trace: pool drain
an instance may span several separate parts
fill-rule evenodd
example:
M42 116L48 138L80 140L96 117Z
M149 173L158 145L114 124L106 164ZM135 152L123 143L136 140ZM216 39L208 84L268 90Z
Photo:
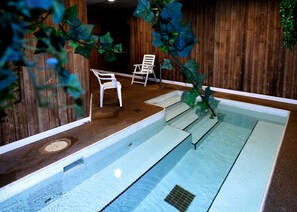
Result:
M66 138L60 138L62 139L58 139L50 142L44 146L42 150L43 150L43 152L49 153L53 153L61 151L67 149L71 144L71 140Z
M164 200L168 203L175 207L177 209L182 212L186 211L195 197L196 196L178 185L175 185L175 186L166 197Z

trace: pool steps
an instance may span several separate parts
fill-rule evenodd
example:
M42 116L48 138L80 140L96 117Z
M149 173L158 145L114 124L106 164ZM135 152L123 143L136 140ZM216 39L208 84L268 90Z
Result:
M160 132L144 142L144 143L113 163L101 172L100 173L102 181L101 182L106 189L106 185L110 184L108 194L103 193L102 197L104 201L100 202L100 208L103 207L117 197L118 194L121 193L134 183L134 182L150 169L177 146L184 141L187 140L190 142L190 133L185 132L177 129L170 126L165 126ZM115 183L109 180L112 177L114 177L114 170L120 167L122 174L121 178ZM154 149L154 152L148 152L147 149ZM135 160L136 157L139 160Z
M190 132L192 135L192 143L194 147L195 151L198 143L210 130L214 128L217 123L219 122L217 117L213 118L209 118L211 117L208 115L199 120L197 124L193 125L193 127L187 128L186 131Z
M167 107L166 108L166 112L165 119L167 123L169 121L181 114L190 109L190 108L186 103L182 102L178 102L174 104Z
M276 123L272 116L272 120L258 121L246 143L245 147L238 157L234 166L231 170L209 209L209 211L245 211L247 207L253 211L259 211L263 206L263 201L268 190L270 178L272 174L273 166L275 165L277 152L280 147L280 142L282 138L285 125ZM166 113L166 120L169 125L186 131L192 134L192 143L195 149L197 144L218 122L217 116L215 119L211 119L207 116L201 119L196 116L198 119L194 118L194 114L195 110L188 108L179 102L175 103L171 105L167 104ZM259 116L258 112L252 112L256 114L249 114L257 117ZM261 172L255 171L261 168ZM267 150L263 153L263 149ZM262 135L269 135L266 137ZM200 124L195 123L200 122Z
M192 143L194 147L194 149L196 149L197 143L215 126L218 122L218 118L217 117L211 118L209 114L201 118L199 118L197 114L195 112L196 108L193 109L189 107L189 106L182 102L178 102L168 106L165 110L165 115L167 124L174 127L191 133L192 135Z
M194 110L184 103L180 101L180 95L177 93L164 99L157 98L157 100L152 101L151 104L161 106L165 108L165 118L167 125L158 126L159 130L151 134L152 136L144 138L146 136L138 137L136 135L136 140L143 140L145 141L124 155L112 162L99 172L94 174L89 180L96 179L98 184L85 185L85 181L73 188L69 193L77 191L79 193L84 192L88 193L88 189L96 189L101 188L101 192L97 192L95 196L89 196L87 200L80 200L82 210L88 206L81 203L95 202L98 203L94 211L104 207L114 200L117 196L123 192L157 163L176 147L184 141L191 143L191 141L195 148L199 140L215 126L218 122L217 118L211 119L207 116L200 118L196 115ZM83 169L87 166L84 164L86 155L71 163L69 163L64 167L63 172L69 174L77 168ZM258 124L247 143L254 143L255 137L259 139L262 130L269 131L271 123ZM65 204L71 205L71 200L66 193L55 201L50 203L51 204ZM222 187L222 192L223 190L237 189L230 184ZM120 170L122 176L116 179L115 170ZM216 201L220 201L220 198L227 198L224 196L220 197L221 191L211 210L215 208ZM247 157L254 152L243 153ZM130 148L132 142L129 141L127 144ZM235 178L233 169L230 174ZM148 152L147 149L153 149L154 151ZM137 171L132 168L137 166ZM258 147L254 146L250 151ZM245 159L246 163L251 160ZM132 147L136 146L134 141ZM249 177L248 172L245 177ZM242 179L237 179L242 183ZM106 191L106 187L110 188ZM182 113L184 117L180 116ZM243 156L240 155L239 159ZM137 160L134 158L140 158ZM249 186L247 185L247 191Z
M76 211L83 211L86 209L96 211L101 210L109 204L136 181L148 171L163 158L167 155L180 144L184 142L191 143L191 137L190 133L178 129L167 125L166 126L143 143L127 153L94 175L86 181L83 182L72 190L65 194L45 208L44 211L56 209L59 209L60 205L71 205L71 197L81 193L89 193L96 188L96 192L91 192L92 196L84 195L80 196L80 204L76 206ZM88 205L91 202L96 202L95 206ZM147 149L153 149L153 151L148 152Z
M195 114L195 110L190 108L188 109L180 115L176 116L167 122L168 125L175 127L182 130L186 129L187 127L197 120L198 120L199 117ZM168 111L166 111L166 116L168 115Z

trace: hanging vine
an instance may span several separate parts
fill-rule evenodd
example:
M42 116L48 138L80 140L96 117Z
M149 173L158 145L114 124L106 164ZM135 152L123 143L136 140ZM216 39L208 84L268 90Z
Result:
M197 39L194 34L190 23L184 23L182 19L182 4L173 0L139 0L137 8L134 12L134 16L138 17L151 24L153 29L152 36L153 34L153 40L152 45L160 48L160 50L169 54L171 60L168 59L164 61L162 68L171 70L173 67L183 75L184 81L192 84L193 86L192 90L183 92L181 100L193 108L197 105L196 113L201 116L210 113L212 117L216 116L215 109L219 103L213 96L213 92L209 87L203 88L203 82L207 75L199 73L199 65L195 60L191 59L187 60L185 64L180 63L179 57L188 57L193 47L196 43ZM152 11L152 5L154 7L155 15ZM201 97L197 102L197 97Z
M114 45L113 40L108 33L100 38L100 45L98 47L99 37L92 33L94 25L82 24L78 17L78 10L77 5L64 9L64 0L44 0L40 1L32 0L7 0L5 1L0 1L0 101L0 123L6 115L5 109L12 106L15 98L14 90L18 80L17 74L14 70L14 66L26 66L30 76L37 102L40 107L55 108L67 107L68 108L74 108L78 115L82 114L83 110L83 104L81 96L84 92L81 86L77 75L71 73L65 68L68 61L68 57L65 48L66 45L70 45L75 49L75 53L83 56L89 59L91 50L96 48L100 54L105 54L105 59L109 62L115 60L115 52L122 52L122 44ZM42 91L55 91L61 88L73 99L74 104L64 105L50 105L51 97L46 97L42 95ZM56 76L58 83L45 83L48 79L44 79L42 84L37 83L34 70L43 71L53 70L52 76ZM46 67L38 67L33 58L26 57L25 51L30 51L37 55L45 52L49 57L46 61ZM27 35L33 33L36 46L32 46L32 38L28 39ZM54 24L49 26L44 23L47 18L51 18Z

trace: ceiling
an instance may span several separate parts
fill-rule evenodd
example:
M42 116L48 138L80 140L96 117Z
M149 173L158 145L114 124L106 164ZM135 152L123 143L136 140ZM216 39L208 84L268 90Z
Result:
M86 0L87 5L90 6L94 6L99 7L103 9L127 9L136 8L138 1L139 0L116 0L113 2L109 2L106 0Z

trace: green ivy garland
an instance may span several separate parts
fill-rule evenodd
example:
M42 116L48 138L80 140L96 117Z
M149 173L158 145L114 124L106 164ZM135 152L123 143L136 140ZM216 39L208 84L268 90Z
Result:
M12 106L14 99L14 90L18 79L13 67L20 66L26 66L31 79L38 105L42 107L52 107L56 108L65 107L75 108L77 116L83 113L83 104L81 96L84 92L76 75L69 72L65 67L68 61L67 53L65 47L67 44L73 47L76 53L88 58L92 49L97 48L99 53L105 54L105 59L109 62L115 60L115 52L122 52L122 44L113 45L113 40L108 33L100 38L100 48L97 44L99 40L98 36L92 34L94 25L82 24L78 17L78 10L76 5L69 8L65 9L63 0L6 0L0 2L0 106L0 123L6 115L5 109ZM61 106L59 105L51 105L50 98L46 98L40 93L43 91L56 90L61 88L74 100L74 104ZM58 84L38 84L33 69L40 71L53 70L58 80ZM46 52L49 57L46 61L46 67L38 67L33 58L27 58L24 50L31 51L36 55ZM28 39L25 35L33 33L34 37L37 42L36 46L30 46L32 38ZM51 17L55 25L47 26L44 22L47 17Z
M281 26L282 25L284 36L283 40L285 49L286 48L291 49L296 45L297 45L297 0L282 0L280 4Z
M153 37L153 45L159 48L170 55L171 60L168 59L164 61L162 68L171 70L173 67L180 71L183 76L185 81L193 84L193 87L191 91L184 91L181 100L193 108L197 105L196 113L201 116L210 113L212 117L217 115L214 110L218 106L218 101L213 96L213 92L209 87L203 88L203 82L206 77L206 75L199 73L199 65L195 60L189 59L184 65L179 61L178 57L188 57L193 47L196 43L197 39L194 34L190 23L184 23L182 20L182 4L173 0L139 0L137 8L134 12L135 16L140 18L149 23L151 23L154 30L152 33ZM152 4L154 8L156 16L152 11ZM197 101L197 97L201 97L199 101Z

